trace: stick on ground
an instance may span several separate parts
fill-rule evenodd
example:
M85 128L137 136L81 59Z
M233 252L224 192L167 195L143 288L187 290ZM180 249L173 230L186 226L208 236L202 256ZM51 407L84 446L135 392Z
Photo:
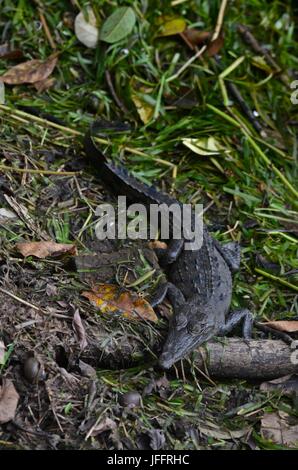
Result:
M289 345L280 340L245 340L238 338L225 338L215 341L209 342L194 353L194 365L198 368L204 370L206 366L209 374L214 377L233 378L259 380L268 380L284 376L290 374L298 373L298 359L298 353Z

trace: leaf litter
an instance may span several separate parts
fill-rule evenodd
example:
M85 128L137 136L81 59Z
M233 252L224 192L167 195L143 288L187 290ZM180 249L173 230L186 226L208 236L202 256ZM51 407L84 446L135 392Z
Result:
M8 85L33 84L46 80L50 76L54 70L56 66L58 61L58 56L56 52L45 61L37 59L33 59L22 63L15 66L8 70L7 72L0 76L0 81Z

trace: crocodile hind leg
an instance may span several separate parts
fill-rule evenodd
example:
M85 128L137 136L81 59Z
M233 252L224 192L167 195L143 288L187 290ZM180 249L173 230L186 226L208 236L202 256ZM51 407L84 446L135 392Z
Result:
M224 326L220 328L219 335L225 335L230 332L241 322L243 322L242 330L243 332L243 337L246 339L250 338L252 334L253 318L252 313L247 309L237 309L237 310L230 312Z
M230 242L223 245L216 240L214 240L216 248L220 253L228 265L232 273L234 273L238 271L240 267L241 250L238 242Z

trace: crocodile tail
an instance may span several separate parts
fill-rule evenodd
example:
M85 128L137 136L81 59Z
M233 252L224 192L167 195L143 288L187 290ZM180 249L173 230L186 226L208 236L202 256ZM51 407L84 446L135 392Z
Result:
M88 130L84 138L84 149L87 157L93 165L94 165L96 169L100 164L107 163L107 159L102 151L98 149L94 143L92 136L92 131Z

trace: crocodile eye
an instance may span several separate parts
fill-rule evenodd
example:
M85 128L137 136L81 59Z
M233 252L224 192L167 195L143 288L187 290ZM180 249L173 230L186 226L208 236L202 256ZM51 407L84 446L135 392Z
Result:
M193 324L189 324L187 327L188 332L193 335L195 335L201 332L202 328L201 330L201 325L197 323Z

